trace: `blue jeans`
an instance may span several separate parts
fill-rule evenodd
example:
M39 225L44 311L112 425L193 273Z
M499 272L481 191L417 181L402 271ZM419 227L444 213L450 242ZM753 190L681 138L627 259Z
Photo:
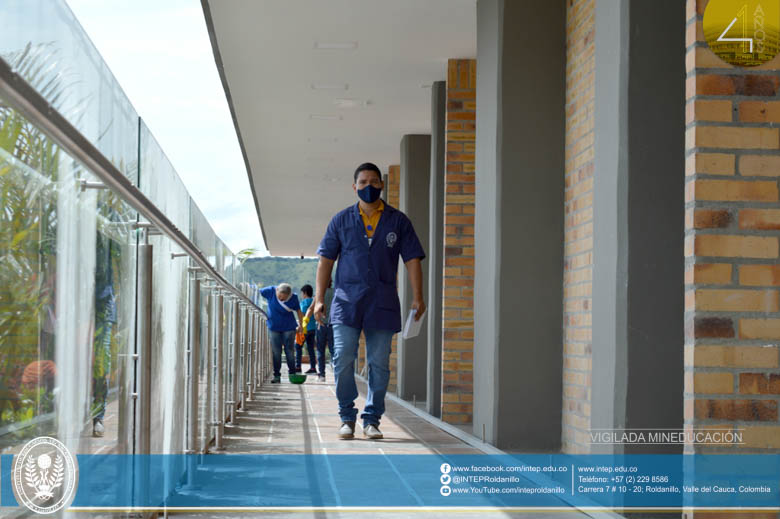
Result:
M318 370L320 376L325 376L326 353L326 347L330 350L331 362L333 362L334 354L333 331L333 327L329 324L325 325L319 324L317 328L316 335L318 358Z
M94 343L93 378L92 377L93 396L92 406L93 422L103 421L106 407L109 382L109 378L111 367L111 340L113 323L110 321L106 321L96 324Z
M315 369L316 365L315 335L315 331L313 330L305 333L305 342L307 347L311 369ZM296 360L295 364L298 371L301 370L303 350L303 345L299 345L296 341L295 347L296 353Z
M280 332L269 330L270 334L270 339L272 347L274 376L278 378L281 374L281 363L282 347L284 346L286 361L288 368L288 373L295 373L295 360L293 347L295 339L295 330Z
M389 361L393 332L385 330L371 329L364 329L366 340L366 352L368 368L368 391L364 411L361 417L365 426L371 424L378 425L385 410L385 397L389 380ZM354 372L354 363L357 356L360 329L334 323L334 367L337 397L339 406L339 414L342 422L356 422L357 411L354 402L358 395Z

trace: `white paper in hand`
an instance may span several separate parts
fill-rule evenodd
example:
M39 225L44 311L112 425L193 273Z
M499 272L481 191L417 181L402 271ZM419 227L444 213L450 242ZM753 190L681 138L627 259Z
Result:
M403 338L406 339L412 338L418 335L421 329L423 321L424 321L425 313L419 318L421 319L415 321L416 309L411 309L406 321L403 332Z

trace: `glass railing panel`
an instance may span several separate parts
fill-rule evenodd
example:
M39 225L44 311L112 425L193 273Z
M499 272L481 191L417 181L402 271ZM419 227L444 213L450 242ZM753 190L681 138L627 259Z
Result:
M80 188L78 181L100 182L26 122L16 125L13 112L0 106L0 119L2 132L3 208L1 259L0 314L0 449L16 447L25 437L54 434L82 452L131 451L135 447L128 401L134 380L136 252L140 233L133 225L138 215L108 190ZM233 285L246 287L246 273L230 250L219 240L199 208L194 204L164 153L146 128L64 0L8 0L0 3L0 55L134 184L201 250L204 257ZM194 264L186 257L170 257L181 252L170 239L154 234L147 239L154 248L152 310L152 452L180 452L185 448L188 327L188 267ZM207 307L211 293L204 290L201 300L200 362L196 368L201 390L198 427L202 443L210 440L215 394L214 325L209 326Z
M215 242L216 263L215 268L224 278L226 273L226 267L227 257L230 253L228 248L219 238L215 236L216 244Z
M0 101L0 242L0 450L13 452L28 439L46 434L61 439L74 453L123 452L129 449L127 430L131 422L126 398L133 374L127 368L134 343L136 235L133 226L137 213L110 191L103 189L82 189L80 181L98 183L98 179L63 152L36 127Z
M228 249L226 252L225 261L225 277L231 284L234 283L235 277L235 272L237 260L235 255Z
M121 172L135 183L137 172L137 114L116 80L64 0L4 0L0 5L0 18L2 25L0 32L0 56L109 159Z
M211 284L208 280L203 279L200 301L200 340L198 346L200 350L199 362L194 373L198 378L198 385L197 450L205 451L212 436L212 429L210 425L213 388L213 371L209 369L213 364L213 323L210 327L211 314L209 310L211 305L211 291L207 288ZM217 238L207 220L194 201L190 199L190 238L201 251L211 265L216 266L216 248Z
M188 269L190 261L188 256L181 256L182 249L167 236L153 233L148 237L148 243L153 246L152 275L152 372L151 453L182 453L186 448L186 407L187 392L186 381L188 365L187 351L188 347ZM189 235L189 196L184 185L159 145L143 122L140 128L140 189L185 235Z
M242 264L237 257L234 266L234 277L233 284L237 287L241 287L244 280L244 269Z
M190 238L194 244L198 247L212 266L216 268L217 244L217 237L205 216L194 201L190 198Z

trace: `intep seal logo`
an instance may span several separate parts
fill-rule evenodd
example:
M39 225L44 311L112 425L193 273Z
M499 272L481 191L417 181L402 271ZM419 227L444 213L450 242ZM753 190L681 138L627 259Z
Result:
M13 489L17 501L35 513L44 514L51 514L69 505L75 496L78 480L78 467L77 462L65 445L56 439L48 437L39 437L28 442L14 459L13 466Z

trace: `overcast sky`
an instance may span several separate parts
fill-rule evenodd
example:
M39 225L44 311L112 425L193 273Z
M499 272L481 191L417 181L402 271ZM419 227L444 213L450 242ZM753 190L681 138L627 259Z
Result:
M201 6L199 0L66 0L140 115L155 136L194 199L218 235L234 253L245 248L254 247L266 254L243 160L225 96L215 64Z

